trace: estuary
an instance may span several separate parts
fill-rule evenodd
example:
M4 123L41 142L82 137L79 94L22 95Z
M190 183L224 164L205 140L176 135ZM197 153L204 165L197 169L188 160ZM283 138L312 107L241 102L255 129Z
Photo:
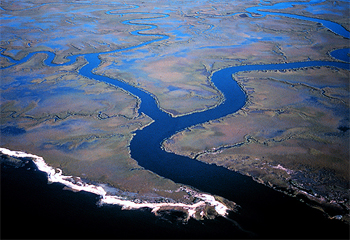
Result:
M78 71L79 75L98 82L103 82L121 89L140 100L137 116L145 115L152 119L150 123L132 132L133 136L129 146L131 158L135 160L143 168L175 182L192 187L200 192L207 193L214 196L219 196L238 205L238 211L228 211L219 215L217 220L203 220L203 225L208 226L209 236L200 224L191 219L187 226L172 222L172 227L165 227L164 234L171 234L181 228L181 232L174 236L184 237L187 233L191 237L197 237L202 235L190 235L195 229L202 231L203 235L212 237L216 235L220 237L231 236L246 238L282 237L287 238L334 237L339 238L348 237L348 226L342 222L325 217L322 212L305 204L298 199L254 181L252 178L214 164L207 164L198 160L166 151L162 143L175 134L201 123L215 121L239 110L247 104L248 96L244 90L234 79L236 73L258 71L282 71L308 68L313 67L324 67L349 70L348 54L349 48L337 49L329 53L335 60L331 61L302 61L290 63L258 64L224 67L210 74L210 80L221 95L221 99L219 103L204 110L198 110L176 116L163 108L155 95L134 84L99 74L96 69L104 63L101 56L132 51L150 45L170 39L166 34L152 33L158 26L146 22L169 18L167 13L149 13L135 10L140 6L132 5L125 5L124 7L106 12L109 16L130 14L141 17L123 21L123 24L133 27L140 27L144 29L130 31L131 35L138 37L152 37L152 40L146 40L139 44L112 51L101 51L93 53L79 54L67 57L64 63L55 63L56 54L48 51L37 51L28 54L20 60L16 60L3 54L2 56L13 64L2 69L10 69L17 65L25 63L39 54L45 55L44 64L49 67L65 66L69 67L84 59L85 63L80 65ZM349 32L339 24L333 22L291 14L275 13L266 11L283 9L297 5L321 3L325 1L312 1L310 2L298 2L278 3L272 6L264 4L246 9L246 14L252 19L264 17L266 13L271 16L284 17L319 23L337 35L349 40ZM108 232L112 227L111 215L105 213L110 206L96 207L90 202L96 202L102 194L90 190L94 194L79 193L76 199L90 199L86 204L91 209L91 214L102 219L102 224L109 221L102 229ZM123 213L119 209L115 211L124 216L128 221L134 217L143 223L142 218L148 219L150 225L142 229L146 237L157 235L161 237L166 236L151 230L160 224L156 217L146 212L139 212ZM62 194L62 198L71 198L72 192ZM219 202L217 198L208 204L218 206ZM73 210L74 214L80 215L82 210L78 208ZM130 232L137 227L128 222ZM335 211L332 215L341 215L345 213ZM198 202L205 195L198 194ZM62 191L58 186L56 190L60 195ZM95 223L82 221L82 225ZM6 155L6 148L2 148L2 153ZM5 176L12 177L12 175L5 172ZM216 229L220 229L220 233L214 233ZM21 173L25 179L27 173ZM71 226L67 231L74 231ZM8 155L16 157L14 153Z

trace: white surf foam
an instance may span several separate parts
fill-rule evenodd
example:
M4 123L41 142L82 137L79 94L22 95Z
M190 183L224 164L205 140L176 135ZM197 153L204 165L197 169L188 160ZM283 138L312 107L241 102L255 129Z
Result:
M188 220L190 217L194 217L197 211L203 211L201 209L207 205L214 207L217 213L222 216L226 216L228 214L229 208L217 200L211 195L202 193L198 193L190 189L182 187L179 191L191 192L191 195L201 200L194 204L176 203L153 203L145 202L137 203L130 200L126 200L121 197L113 195L108 195L105 189L101 186L85 183L78 177L66 176L62 174L62 170L57 168L55 169L47 164L42 157L19 151L14 151L4 148L0 148L0 152L6 155L21 158L31 158L40 171L47 173L48 181L51 183L56 182L60 183L73 190L78 191L87 191L101 196L99 204L112 204L122 206L122 209L133 209L148 208L152 209L152 212L156 214L159 210L173 208L180 208L188 212Z

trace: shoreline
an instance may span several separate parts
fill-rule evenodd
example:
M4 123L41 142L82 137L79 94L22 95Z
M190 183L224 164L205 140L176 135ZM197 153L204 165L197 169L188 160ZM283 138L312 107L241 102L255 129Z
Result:
M253 180L270 188L274 190L282 193L286 195L297 199L298 201L303 202L307 205L322 212L327 218L331 220L335 219L345 223L346 224L350 224L350 215L343 202L339 202L335 200L331 199L331 200L327 199L321 195L317 196L310 193L305 189L300 188L297 186L290 183L289 187L282 187L265 181L259 178L254 177L247 173L242 172L238 171L240 173L247 176L252 177ZM337 214L332 214L331 211L339 213Z
M29 132L23 137L14 135L5 140L4 147L0 146L0 155L4 164L14 162L18 168L26 161L43 176L43 184L56 183L65 190L70 190L77 196L78 192L93 193L94 199L93 203L95 207L117 205L126 210L142 209L157 216L166 213L182 213L178 221L186 222L190 219L200 220L224 217L231 220L228 215L235 212L241 205L242 209L233 218L244 225L246 223L257 232L270 236L270 226L291 234L309 234L315 237L316 232L322 238L327 230L333 234L334 229L325 230L330 226L317 223L339 224L348 219L349 215L340 211L345 204L339 204L339 209L332 207L338 203L332 201L327 205L331 199L319 199L311 192L290 182L287 188L280 187L268 181L234 170L221 168L221 164L215 163L210 167L200 161L202 155L219 153L220 151L234 146L213 148L193 157L195 161L179 156L173 157L162 144L177 133L189 130L199 122L211 124L224 119L227 115L216 118L216 113L225 103L229 95L218 89L226 89L226 83L217 88L212 77L232 71L230 82L236 82L246 97L244 105L240 109L251 103L247 93L235 78L236 73L255 71L287 71L281 68L294 69L300 60L301 69L307 69L312 64L326 64L333 63L329 67L349 69L349 64L331 54L344 45L340 38L332 38L334 31L326 33L328 27L317 21L304 19L314 19L307 16L293 15L291 20L288 14L269 12L270 7L278 9L279 3L266 3L259 8L254 5L250 7L241 3L236 5L246 11L242 17L226 18L240 13L230 14L230 8L221 10L211 3L214 11L210 8L193 13L194 5L179 14L169 5L159 5L164 13L152 13L151 6L144 3L138 5L122 4L123 9L106 11L105 7L98 9L71 7L77 15L81 13L88 18L65 18L67 25L56 21L62 18L54 18L57 28L45 30L43 37L52 34L47 41L39 40L35 41L24 32L22 40L9 40L1 51L3 70L15 66L16 71L6 70L14 90L7 90L11 96L17 91L15 79L27 79L26 70L31 71L32 83L42 83L52 72L56 73L54 80L60 79L64 80L63 76L72 81L71 91L78 91L80 87L87 93L101 94L105 92L98 88L91 90L94 84L85 89L79 85L80 77L112 85L126 94L120 108L108 102L119 102L120 97L112 98L104 95L96 104L101 104L95 108L94 94L87 98L81 94L80 105L76 104L71 115L70 108L66 111L52 111L56 119L65 120L54 125L40 125L32 131L20 124L12 132L20 131ZM182 92L169 96L171 102L164 98L165 91L156 91L166 83L170 92L177 88L171 85L171 81L179 81L180 90L191 89L181 85L180 77L188 75L201 76L193 81L195 86L211 93L211 88L217 91L218 98L200 94L189 92L191 106L176 102L176 96L181 96ZM17 106L8 110L8 123L24 123L28 114L23 115L17 114L18 119L13 119L17 110ZM66 41L66 38L52 38L63 34L66 30L76 32L76 27L80 24L85 27L78 31L77 38ZM45 7L39 11L28 12L39 16L34 22L44 26L47 22L41 12L45 13ZM160 60L164 60L166 68L159 68L164 75L153 75L153 70L158 69ZM231 33L236 33L236 29L230 27L231 23L236 24L245 35L234 37ZM271 167L287 172L289 165L272 164ZM64 91L64 82L52 86L53 90ZM89 113L89 120L77 119L80 113ZM128 74L136 70L141 72L134 75L136 80L128 80ZM8 26L18 30L15 20L9 20ZM34 75L43 69L41 81L34 79ZM66 158L61 156L66 148L73 149ZM119 17L120 12L132 15L134 19ZM174 23L174 26L163 25L161 19L169 17L167 23ZM211 46L211 39L223 50L216 53L216 47ZM232 42L226 42L226 33L230 34L233 45L225 46ZM66 125L72 134L66 135L59 132L64 130ZM283 30L286 23L290 23L292 32ZM49 96L46 91L43 99L51 101L55 96ZM18 100L21 104L31 102L21 96ZM216 16L210 13L219 13L220 24L216 24ZM313 22L301 28L298 24L306 21ZM130 12L125 10L141 8L143 12ZM332 42L336 49L330 50L330 46L326 46L326 42ZM20 178L21 171L14 171L12 176ZM46 110L51 105L40 104L39 108ZM110 138L111 129L116 132L118 137ZM322 206L336 214L329 215L323 210ZM57 3L57 11L68 7ZM303 40L291 38L296 32ZM313 221L318 228L313 229L308 224ZM176 56L177 61L170 61L169 55ZM22 15L14 12L13 16L22 19ZM180 61L183 56L194 61ZM100 32L93 31L92 26L99 27ZM183 38L180 34L189 34L190 38ZM24 50L17 43L27 44ZM35 194L33 190L28 193L28 198ZM165 10L172 10L174 14L166 14ZM205 84L197 85L205 80L202 76L207 76ZM143 76L151 77L143 83ZM216 100L213 104L204 104L208 101ZM121 23L120 28L115 28L115 23ZM15 36L19 36L23 33L14 31ZM189 63L186 68L179 68L185 63ZM72 197L67 201L72 203L76 197ZM64 94L57 94L58 98L64 98ZM104 122L100 121L108 118L117 117ZM57 193L57 197L63 194L60 189ZM112 42L109 34L111 30L113 34ZM63 71L75 73L63 75ZM330 95L338 93L338 91L330 91ZM83 129L75 133L77 126ZM98 160L95 162L87 162L93 158ZM160 142L163 151L158 151ZM190 25L179 25L183 21ZM254 44L260 40L265 44ZM66 120L67 116L74 116L74 118ZM53 51L52 46L60 46ZM169 109L161 108L161 103ZM45 155L46 147L50 154ZM12 199L11 192L6 196ZM165 127L163 132L158 126ZM251 20L256 24L252 28ZM167 30L172 30L173 34L169 34ZM43 87L47 88L43 85L39 85L39 90ZM197 48L192 45L202 44ZM64 209L54 206L59 211ZM19 149L19 151L13 151L8 149ZM18 187L20 192L25 188ZM224 51L231 47L232 51ZM247 134L247 142L251 140ZM330 221L327 217L338 221ZM27 27L32 25L24 22ZM142 64L147 61L152 64ZM33 87L36 95L37 88ZM281 15L284 20L279 21ZM125 67L118 67L126 63ZM55 106L62 106L62 102ZM168 137L162 139L163 134ZM36 138L41 140L32 142ZM118 157L124 161L117 161ZM25 70L22 74L20 68ZM201 65L196 61L201 60ZM33 85L28 85L31 90ZM181 110L176 110L178 105ZM210 132L205 132L211 137ZM218 131L213 131L215 136ZM161 186L161 191L156 187ZM251 12L247 10L257 9ZM190 18L194 21L186 21ZM108 71L111 67L114 71ZM32 97L28 100L36 100ZM193 144L189 147L197 147ZM157 224L154 228L159 229ZM124 193L122 189L127 189ZM276 68L272 69L273 64Z
M108 191L103 186L104 184L97 185L85 183L80 177L63 175L62 170L58 168L54 168L46 164L43 158L39 156L21 151L14 151L0 147L0 153L11 157L20 158L29 158L35 164L39 171L44 172L47 174L48 183L60 183L64 185L66 190L72 190L73 192L86 191L100 196L100 200L97 204L101 206L104 205L118 205L122 207L122 210L128 210L146 208L150 208L152 213L158 215L160 211L167 210L172 210L184 212L187 218L183 221L187 221L191 218L198 220L203 220L206 218L212 219L218 216L226 217L230 211L235 211L236 203L231 203L229 207L217 199L221 197L216 197L206 193L200 193L189 188L185 187L181 187L176 191L185 191L200 200L192 204L178 203L156 202L156 203L145 201L132 201L116 195L108 195Z

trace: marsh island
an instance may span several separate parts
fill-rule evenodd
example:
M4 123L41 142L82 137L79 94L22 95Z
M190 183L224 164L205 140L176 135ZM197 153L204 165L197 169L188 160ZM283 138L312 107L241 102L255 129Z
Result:
M173 209L186 212L185 218L203 219L228 214L221 210L236 211L235 199L212 192L181 177L181 170L171 169L175 164L159 153L180 156L183 161L195 162L206 169L213 164L249 177L257 182L301 200L325 213L327 218L349 222L349 68L348 64L349 30L348 1L215 1L179 1L175 5L165 1L126 1L122 2L92 1L59 3L55 1L1 1L0 75L1 79L1 146L3 155L12 153L4 150L18 151L41 157L47 165L75 181L102 187L105 194L136 204L165 204L153 211ZM242 104L227 114L213 113L230 98L211 79L224 72L229 80L238 84L236 90ZM159 149L142 152L148 138L135 139L144 131L150 131L150 146ZM332 55L338 49L345 51L342 58ZM188 175L200 170L187 168ZM139 153L130 151L136 148ZM199 207L189 208L182 205Z

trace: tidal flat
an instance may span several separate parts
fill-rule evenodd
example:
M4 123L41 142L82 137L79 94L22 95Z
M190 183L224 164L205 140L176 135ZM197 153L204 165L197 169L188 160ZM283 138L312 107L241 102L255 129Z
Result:
M52 167L61 169L65 175L78 176L89 181L108 184L121 192L134 193L140 198L153 200L166 198L170 196L177 200L185 196L189 198L185 192L175 192L181 185L159 176L141 167L130 156L128 146L136 129L141 129L151 123L152 119L143 114L139 115L137 109L140 103L139 99L123 90L104 83L85 78L76 73L76 69L85 64L83 59L68 67L55 68L39 65L45 56L38 54L25 63L17 65L10 69L2 70L2 83L4 87L2 93L1 118L2 147L18 150L23 149L28 152L40 155ZM40 72L32 71L40 68ZM185 197L182 201L190 201Z
M292 195L304 196L312 200L310 204L332 214L349 209L349 118L349 71L326 67L311 68L282 71L263 71L249 72L236 74L234 78L246 92L248 96L248 102L242 109L229 116L192 127L171 137L163 143L165 150L188 156L207 163L213 163L252 176L255 180Z
M228 4L224 11L223 6L214 13L207 10L205 6L200 6L198 11L194 12L195 6L185 6L181 12L175 11L169 12L169 17L174 23L171 27L187 33L186 39L176 40L176 36L168 33L169 25L163 26L159 21L147 20L144 24L158 24L156 30L146 31L155 34L164 34L168 37L158 45L150 47L143 47L137 51L118 52L111 54L100 55L103 63L96 69L96 73L114 78L118 78L128 83L146 90L155 95L159 103L160 108L176 117L199 111L204 111L217 105L223 101L223 97L210 80L212 73L224 68L231 66L258 64L298 62L309 60L334 60L328 53L337 48L345 48L348 44L348 40L329 31L317 23L287 18L268 16L261 18L248 18L238 12L237 6ZM142 31L136 37L143 36Z
M30 153L44 158L48 165L62 170L63 174L81 178L88 182L105 184L116 189L117 195L133 201L164 202L194 204L198 200L193 193L199 190L164 177L143 167L131 157L130 143L137 132L153 123L154 119L139 111L142 102L140 97L112 84L120 81L150 94L162 111L175 118L213 109L225 101L225 97L210 79L214 73L232 66L275 64L311 61L338 61L329 54L335 50L349 47L349 39L334 33L320 23L281 16L273 13L288 13L338 22L348 30L347 1L336 1L336 8L330 8L330 1L317 1L312 5L320 11L314 12L301 3L287 8L263 10L266 15L247 11L250 7L271 5L290 1L177 1L176 5L163 1L136 1L119 3L108 1L91 1L64 3L53 1L8 1L0 3L2 15L0 54L1 100L1 147ZM166 150L207 163L213 163L249 176L260 182L292 195L305 196L320 204L320 208L328 207L337 217L341 212L342 220L349 221L349 215L342 212L349 210L349 71L334 67L315 67L282 71L261 71L241 72L232 76L247 94L247 103L240 111L218 119L214 119L179 132L164 141L163 146ZM79 70L90 64L86 57L98 55L91 77L83 76ZM109 77L110 83L96 80L95 76ZM232 206L236 204L216 196L220 201ZM197 219L213 216L197 212Z

